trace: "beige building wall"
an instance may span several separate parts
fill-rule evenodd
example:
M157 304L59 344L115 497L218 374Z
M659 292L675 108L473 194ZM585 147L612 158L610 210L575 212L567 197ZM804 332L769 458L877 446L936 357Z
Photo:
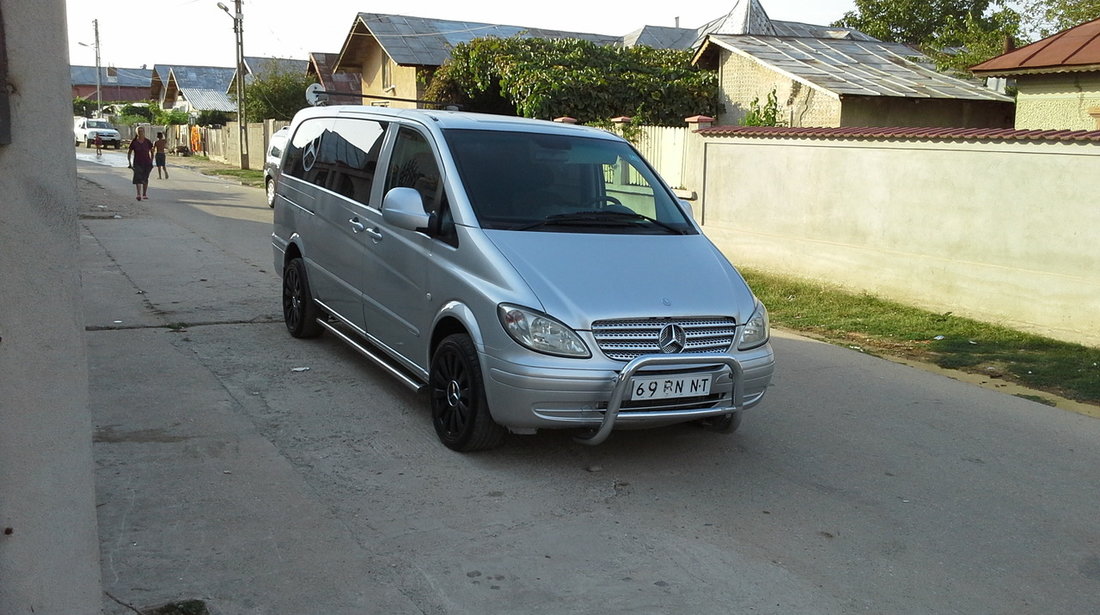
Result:
M765 104L769 93L775 90L780 111L780 119L786 126L805 127L835 127L841 125L841 106L839 98L789 78L764 66L753 59L723 50L719 62L719 77L720 101L726 111L719 116L717 124L738 125L749 109L751 101L758 98L761 108Z
M1100 107L1100 72L1087 72L1044 75L1022 75L1017 77L1018 94L1015 127L1019 129L1042 129L1097 130L1097 120L1090 115L1090 109Z
M362 93L367 95L411 99L418 99L419 95L416 77L417 71L416 67L396 65L378 44L370 44L367 49L360 67ZM379 99L364 98L363 105L383 105L398 108L416 108L416 102L383 101Z
M1014 142L1000 143L799 139L691 136L687 145L686 187L703 195L693 206L707 233L735 264L835 284L856 291L865 291L940 312L950 312L1100 347L1100 214L1095 195L1100 194L1100 143Z
M76 173L73 152L69 66L67 62L66 17L64 0L42 0L35 2L2 1L3 37L7 56L4 94L10 104L10 116L0 120L10 131L10 143L0 143L0 240L3 262L0 273L0 391L0 543L0 614L98 614L102 606L85 338L79 275Z

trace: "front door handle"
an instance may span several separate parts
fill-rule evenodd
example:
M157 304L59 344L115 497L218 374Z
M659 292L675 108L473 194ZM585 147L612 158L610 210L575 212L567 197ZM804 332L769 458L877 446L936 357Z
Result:
M377 228L369 228L364 231L374 240L376 241L380 241L384 238L382 234Z

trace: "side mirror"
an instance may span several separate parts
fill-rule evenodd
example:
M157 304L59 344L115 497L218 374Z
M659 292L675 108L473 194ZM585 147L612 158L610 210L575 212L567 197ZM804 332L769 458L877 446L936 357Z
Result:
M413 231L426 232L430 219L430 215L424 211L422 198L419 192L413 188L403 187L398 187L390 190L384 197L382 205L383 220L389 224L407 230Z
M693 209L691 203L686 200L682 199L678 199L679 203L681 207L687 214L694 221L694 214Z

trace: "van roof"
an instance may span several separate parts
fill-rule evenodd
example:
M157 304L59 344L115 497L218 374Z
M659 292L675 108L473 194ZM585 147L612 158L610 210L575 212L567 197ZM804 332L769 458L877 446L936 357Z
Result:
M443 129L466 129L535 132L546 134L569 134L620 140L618 136L601 129L545 120L469 112L419 109L408 109L354 105L337 105L309 108L299 112L299 118L332 116L336 115L372 117L386 116L434 123Z

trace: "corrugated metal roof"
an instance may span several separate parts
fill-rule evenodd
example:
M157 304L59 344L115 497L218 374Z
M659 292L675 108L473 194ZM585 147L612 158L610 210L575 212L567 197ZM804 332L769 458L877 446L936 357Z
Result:
M393 60L400 65L439 66L449 58L451 49L461 43L467 43L475 38L490 37L507 38L517 36L540 38L577 38L610 45L620 42L620 37L516 26L489 24L370 13L359 13L359 19Z
M1064 31L1008 53L988 60L971 68L973 72L985 75L1010 75L1031 72L1056 72L1064 70L1100 70L1100 18Z
M250 75L259 76L272 69L282 72L300 74L305 74L309 65L309 60L303 60L284 58L260 57L246 57L244 58L247 71Z
M660 49L677 49L681 50L691 48L697 38L697 30L684 28L653 26L648 25L622 37L622 46L627 47L642 45Z
M817 128L782 127L716 126L697 130L699 134L707 136L738 136L764 138L839 139L884 139L893 140L950 141L1076 141L1100 143L1100 131L1064 130L1021 130L1007 129L911 127L839 127Z
M772 21L758 0L738 0L727 15L717 23L713 32L714 34L737 35L777 36L777 34Z
M961 80L941 73L916 61L926 59L920 53L902 44L863 40L824 38L737 36L711 34L706 41L735 53L752 58L763 64L810 86L840 96L844 95L981 100L1011 102L1012 98L997 93L978 83Z
M232 81L237 68L174 65L166 66L180 88L194 88L226 91ZM156 69L161 70L163 65L158 65Z
M107 84L125 87L149 87L151 82L153 70L149 69L131 68L121 68L100 66L100 82L102 86ZM70 66L71 85L94 85L96 81L96 66Z
M201 111L214 111L237 112L237 105L232 101L224 91L193 87L180 87L180 95L195 109Z

